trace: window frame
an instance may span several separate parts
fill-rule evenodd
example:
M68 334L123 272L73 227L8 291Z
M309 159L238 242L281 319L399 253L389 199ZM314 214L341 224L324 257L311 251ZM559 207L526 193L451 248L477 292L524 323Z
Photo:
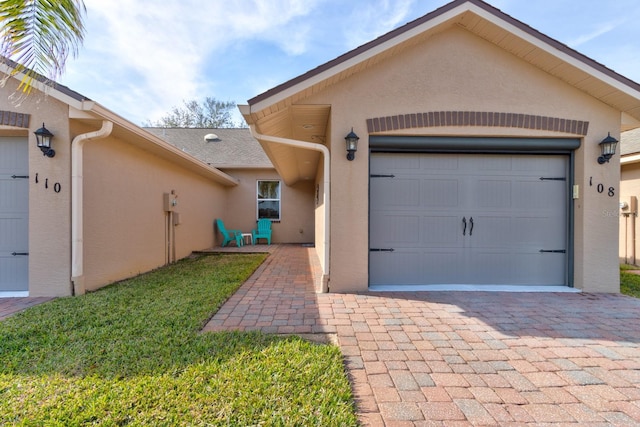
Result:
M277 222L281 221L282 213L282 184L281 180L275 179L258 179L256 182L256 219L268 219L273 222ZM277 198L260 198L260 184L263 182L272 182L277 183ZM277 218L269 217L260 217L260 202L277 202Z

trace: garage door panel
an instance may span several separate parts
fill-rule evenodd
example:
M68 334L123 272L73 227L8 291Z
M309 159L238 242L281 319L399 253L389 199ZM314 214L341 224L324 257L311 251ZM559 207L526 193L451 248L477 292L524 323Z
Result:
M402 171L407 172L412 171L419 171L421 168L421 159L415 156L399 154L395 156L386 158L373 156L370 159L370 169L378 171L375 173L390 173L394 171Z
M372 192L370 212L371 223L371 247L394 249L383 257L372 253L370 260L370 284L453 284L562 285L567 283L568 206L567 181L568 155L554 155L399 154L373 153L371 174L389 171L385 159L396 165L411 165L411 170L396 169L387 190ZM416 207L391 202L386 191L415 195L415 180L405 180L408 175L421 181L420 200ZM420 159L422 167L418 172L410 158ZM376 179L371 178L371 188L380 188ZM391 234L378 231L390 225ZM558 251L552 254L540 253L541 249ZM405 214L390 220L389 213ZM412 182L408 192L403 181ZM422 218L417 228L416 217ZM402 161L393 160L398 156Z
M0 212L26 212L28 209L28 198L26 195L28 191L28 182L24 179L16 179L6 176L0 176Z
M445 248L461 246L462 230L461 221L455 216L424 216L422 222L422 227L421 242L425 248Z
M417 215L405 215L381 214L372 219L372 229L378 230L372 234L370 239L372 247L391 247L399 245L403 247L410 246L417 246L420 242L420 237L419 233L421 218Z
M511 182L507 180L478 180L473 187L474 201L474 206L484 209L491 208L499 209L504 208L508 208L512 206L512 193Z
M493 248L497 247L504 248L510 248L514 245L513 232L514 226L511 218L501 215L491 216L487 215L468 217L467 241L466 242L467 246L475 248ZM473 220L473 228L470 221Z
M433 179L435 180L422 180L423 191L422 208L446 208L457 207L459 204L458 180Z
M420 265L422 256L420 251L414 251L404 250L395 252L373 252L370 257L371 271L371 277L376 279L371 284L383 285L388 284L413 284L420 283L422 273L422 269L416 269L415 267Z
M9 137L0 137L0 292L11 291L26 291L28 287L28 180L28 153L27 138Z
M514 284L513 264L509 261L513 254L507 251L489 251L477 252L473 251L470 255L467 270L469 272L468 281L464 284L506 284L504 283Z
M519 247L529 247L533 248L544 249L549 247L564 246L564 234L561 226L554 224L546 218L526 216L513 218L515 242L519 242Z
M457 250L441 250L439 251L424 251L421 261L424 274L411 284L423 284L426 280L430 283L451 284L461 283L465 279L461 276L464 272L459 269L461 255L461 251Z
M565 263L565 258L564 254L557 253L541 253L528 253L516 254L512 260L515 271L517 275L514 284L531 285L538 285L561 286L566 284Z
M24 252L27 248L27 242L24 236L26 236L28 232L28 220L22 216L0 215L0 236L3 236L0 240L0 251L7 251L11 252L15 251Z
M465 157L465 169L474 174L480 175L484 175L488 172L508 171L512 171L513 166L511 157L507 156L481 155L477 155L479 156Z
M548 203L549 200L563 200L566 191L565 182L561 181L541 181L538 179L535 181L518 181L514 183L514 191L513 195L514 201L514 206L520 210L557 212L554 206L550 206Z
M394 210L400 210L406 207L412 209L416 209L420 204L420 191L421 181L419 178L413 179L404 179L394 178L396 179L382 177L373 179L371 186L371 197L380 201L377 205L377 210L383 210L387 208Z
M442 155L437 157L433 157L421 156L421 168L435 174L437 174L441 171L446 173L448 171L459 171L459 158L455 155Z
M0 291L4 292L21 291L26 290L24 283L27 283L28 261L28 257L22 256L14 256L0 252Z

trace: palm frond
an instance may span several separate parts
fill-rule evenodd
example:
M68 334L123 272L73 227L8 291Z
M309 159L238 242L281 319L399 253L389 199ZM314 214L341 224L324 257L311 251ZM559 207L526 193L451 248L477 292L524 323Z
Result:
M33 81L42 76L54 81L63 73L68 55L76 56L83 40L85 30L83 21L86 10L83 0L1 0L0 5L0 53L3 57L15 61L18 65L14 67L13 74L24 73L18 89L28 93L32 90Z

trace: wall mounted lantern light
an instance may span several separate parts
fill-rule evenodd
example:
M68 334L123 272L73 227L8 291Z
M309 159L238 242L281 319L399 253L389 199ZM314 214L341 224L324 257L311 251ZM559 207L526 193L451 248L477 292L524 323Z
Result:
M354 160L355 156L355 152L357 151L357 146L359 138L353 131L352 127L351 131L345 138L347 154L347 159L350 161Z
M38 148L42 151L44 155L51 158L55 156L55 151L51 147L51 140L54 135L47 129L43 123L42 127L34 132L36 136L36 140Z
M617 146L618 140L613 137L608 132L608 136L602 140L599 144L601 151L601 155L598 159L598 164L604 164L605 162L609 162L610 158L615 154L616 146Z

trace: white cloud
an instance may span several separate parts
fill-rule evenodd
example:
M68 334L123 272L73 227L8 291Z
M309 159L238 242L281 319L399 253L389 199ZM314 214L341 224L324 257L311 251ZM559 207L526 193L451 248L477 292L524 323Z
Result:
M591 41L605 34L618 28L623 20L618 20L614 22L605 22L599 25L594 29L588 33L580 35L568 41L567 44L572 47L577 47L581 45Z
M300 55L309 48L310 27L297 19L310 13L318 2L311 0L269 0L235 1L165 0L161 3L151 0L86 0L87 12L87 37L79 59L70 63L63 82L79 79L88 84L89 74L93 74L91 83L120 94L108 100L102 95L98 101L109 108L109 101L126 106L126 112L135 121L158 117L186 99L199 99L212 94L204 92L211 84L206 81L212 77L205 65L210 56L221 55L229 45L245 40L260 39L276 46L288 55Z
M354 8L350 19L354 24L348 27L344 33L348 44L352 47L357 47L378 37L386 33L396 27L407 22L409 14L414 4L414 0L378 0L363 3L360 7Z
M78 58L69 60L61 83L95 100L106 107L136 123L149 119L156 119L184 100L199 99L209 96L242 103L247 99L317 66L446 4L449 0L165 0L85 0L87 8L87 36ZM597 0L585 0L577 10L574 0L538 0L531 2L516 0L490 0L496 7L569 45L590 50L584 53L606 64L622 64L635 70L636 64L627 58L633 55L633 47L619 53L623 59L615 60L613 47L624 41L633 44L638 32L635 16L640 15L636 0L621 0L605 4Z

